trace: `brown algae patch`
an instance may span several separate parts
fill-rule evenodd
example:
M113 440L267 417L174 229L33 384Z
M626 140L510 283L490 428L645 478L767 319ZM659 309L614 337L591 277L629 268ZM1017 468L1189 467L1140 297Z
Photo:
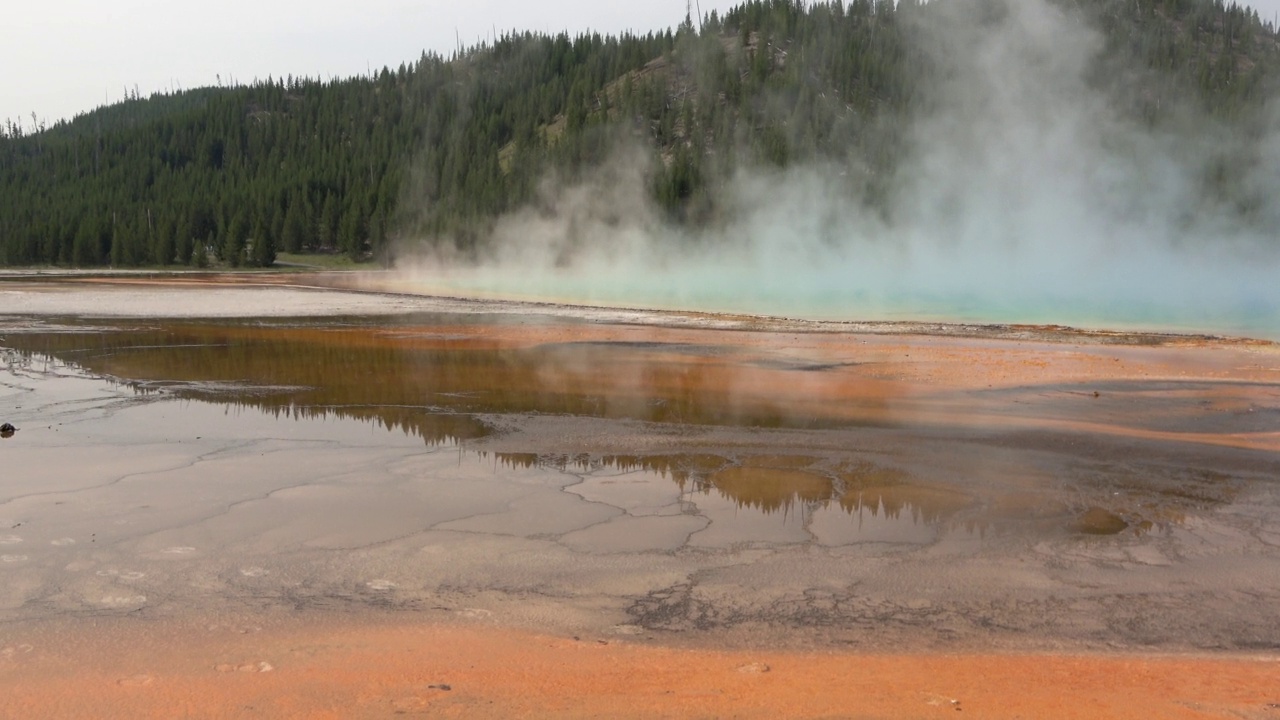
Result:
M1077 517L1073 529L1078 532L1091 535L1116 535L1129 528L1129 523L1121 517L1102 508L1094 506L1089 508Z

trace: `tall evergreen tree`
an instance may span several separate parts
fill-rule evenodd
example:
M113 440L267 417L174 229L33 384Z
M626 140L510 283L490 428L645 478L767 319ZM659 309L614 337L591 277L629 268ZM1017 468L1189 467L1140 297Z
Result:
M247 213L243 210L235 211L227 225L222 244L221 259L232 267L239 267L245 262L245 250L248 238L249 228Z

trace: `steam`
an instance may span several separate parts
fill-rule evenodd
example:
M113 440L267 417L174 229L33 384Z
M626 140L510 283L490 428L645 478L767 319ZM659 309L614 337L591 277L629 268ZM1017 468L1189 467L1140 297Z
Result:
M506 297L846 319L944 319L1001 322L1049 322L1115 327L1142 325L1280 336L1280 242L1252 228L1277 225L1274 208L1263 206L1265 223L1242 224L1237 215L1201 197L1200 180L1210 159L1239 149L1231 133L1188 109L1166 130L1151 132L1117 112L1117 100L1147 79L1118 69L1106 84L1089 77L1103 39L1083 22L1042 0L1005 2L995 16L976 17L971 3L955 2L919 33L949 75L929 92L929 109L912 119L910 153L894 178L888 206L872 210L849 190L858 170L835 162L780 171L742 170L721 190L732 212L728 224L690 238L671 226L648 200L651 155L636 148L621 148L613 161L575 185L546 180L537 202L498 221L484 262L472 267L434 254L399 263L428 289ZM1257 159L1242 176L1243 191L1268 200L1280 192L1280 136L1273 121Z

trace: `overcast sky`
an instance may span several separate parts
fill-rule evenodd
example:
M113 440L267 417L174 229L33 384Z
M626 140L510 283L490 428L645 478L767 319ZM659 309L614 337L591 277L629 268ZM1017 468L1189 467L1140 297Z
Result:
M136 86L143 96L173 87L190 88L217 84L217 80L246 82L269 76L345 77L416 60L425 49L447 54L457 45L455 31L465 46L503 30L638 32L674 27L685 17L685 0L342 0L218 0L39 0L8 4L0 21L0 119L21 117L28 126L33 112L50 123L122 98L126 89ZM703 12L731 8L737 0L698 0Z
M32 112L50 123L122 99L126 87L147 95L158 90L199 87L233 80L247 82L268 76L345 77L414 60L426 49L448 54L456 45L455 30L468 46L496 30L525 29L549 32L594 30L604 33L658 30L676 25L685 17L685 0L363 0L312 0L306 3L277 0L40 0L8 4L0 27L0 118L19 118L29 127ZM738 0L698 0L704 13L736 6ZM1254 0L1265 19L1280 11L1280 0Z

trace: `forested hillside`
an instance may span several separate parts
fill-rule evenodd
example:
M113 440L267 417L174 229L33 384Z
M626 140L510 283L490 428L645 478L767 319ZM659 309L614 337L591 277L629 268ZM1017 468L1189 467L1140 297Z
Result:
M450 58L427 54L411 64L341 81L273 77L250 85L135 97L45 129L8 121L0 134L0 263L11 265L270 265L278 252L328 251L388 260L393 238L417 238L468 253L481 246L495 217L533 201L544 177L568 182L610 159L620 145L642 148L650 156L649 193L671 224L712 226L729 213L715 189L736 171L822 161L842 163L851 198L874 207L887 194L908 140L909 119L925 112L952 71L934 49L945 42L946 12L1001 14L1005 0L855 0L851 4L753 0L720 17L687 18L674 30L643 36L509 34ZM1116 115L1150 128L1175 130L1191 114L1211 118L1235 137L1263 139L1280 77L1280 49L1275 30L1253 11L1211 0L1061 0L1061 12L1079 15L1103 39L1087 72L1109 93ZM1266 199L1234 180L1251 156L1245 141L1205 165L1204 190L1247 218Z

